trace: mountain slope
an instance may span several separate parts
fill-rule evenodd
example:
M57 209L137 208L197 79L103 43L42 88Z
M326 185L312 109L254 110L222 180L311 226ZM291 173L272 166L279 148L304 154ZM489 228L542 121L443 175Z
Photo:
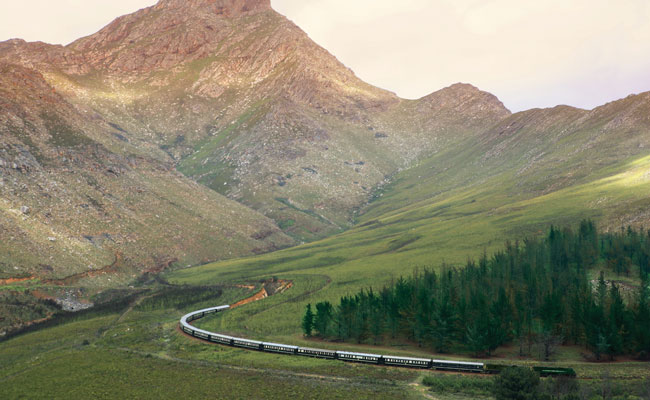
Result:
M470 86L457 85L418 101L406 101L363 82L329 53L311 41L298 27L271 9L268 1L195 1L165 1L114 21L96 34L79 40L64 48L54 47L46 51L41 44L8 43L0 47L0 54L36 68L72 102L86 105L125 132L120 133L136 146L163 160L174 160L182 172L209 187L272 218L298 240L312 240L350 227L355 211L372 197L375 187L419 157L449 146L460 136L471 135L510 114L497 99Z
M189 180L174 171L170 165L139 155L107 122L87 108L79 108L67 102L37 72L12 64L0 64L0 184L2 188L0 203L0 265L4 276L35 275L45 280L58 280L73 276L65 283L108 286L117 281L125 283L147 270L163 268L172 262L187 264L271 250L291 244L291 240L280 232L272 221ZM102 268L111 265L111 273L100 280ZM90 283L85 277L97 278Z
M480 193L500 192L511 200L542 196L574 186L590 183L627 170L634 160L642 159L649 154L650 138L650 93L643 93L610 103L590 111L561 106L549 109L535 109L514 114L487 129L478 136L464 142L459 146L422 160L417 167L411 169L398 176L391 190L366 210L366 217L370 218L385 215L391 211L421 203L426 205L432 198L449 196L458 191L472 192L477 199L481 197ZM417 181L417 191L408 189Z

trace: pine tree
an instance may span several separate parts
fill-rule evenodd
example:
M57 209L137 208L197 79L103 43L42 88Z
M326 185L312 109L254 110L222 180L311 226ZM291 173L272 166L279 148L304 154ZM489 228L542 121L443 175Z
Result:
M312 334L313 329L314 325L314 313L313 315L311 304L307 304L305 314L303 318L302 325L303 332L305 336L310 337Z
M320 336L326 338L331 336L332 332L333 306L328 302L321 302L316 304L316 313L313 326Z
M466 326L465 338L465 342L468 348L473 352L475 356L478 356L486 350L486 340L485 335L481 329L481 327L474 324Z
M611 345L610 344L606 336L601 332L602 333L598 333L595 347L595 351L596 359L599 360L601 359L601 355L609 353Z
M642 281L639 290L636 308L634 311L634 320L633 324L634 330L634 335L635 349L639 357L639 358L646 359L650 358L650 334L647 333L650 332L650 282L647 278Z

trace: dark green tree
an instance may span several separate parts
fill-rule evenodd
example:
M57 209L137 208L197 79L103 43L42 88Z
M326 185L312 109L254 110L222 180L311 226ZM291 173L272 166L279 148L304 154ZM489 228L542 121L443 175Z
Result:
M313 326L320 336L327 337L331 335L333 314L333 308L330 302L321 302L316 304L316 313Z
M313 315L311 304L307 304L305 314L303 318L302 325L303 332L305 336L310 337L312 334L313 329L314 325L314 313Z

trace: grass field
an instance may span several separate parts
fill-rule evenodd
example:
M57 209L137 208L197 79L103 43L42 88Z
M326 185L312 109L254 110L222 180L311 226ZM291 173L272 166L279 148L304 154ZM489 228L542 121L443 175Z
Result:
M273 276L294 281L295 285L291 290L258 303L199 321L198 325L207 329L259 339L319 347L416 356L432 356L429 351L407 344L383 347L320 342L303 338L300 329L300 318L306 304L325 300L336 301L343 295L356 293L362 287L378 288L402 275L409 275L415 268L439 266L443 263L460 266L469 257L477 257L484 251L490 252L503 246L504 240L544 234L550 225L569 226L577 224L583 218L594 218L603 229L616 229L628 221L627 216L649 206L650 188L647 172L650 168L650 158L644 157L609 167L583 182L543 193L535 191L516 191L512 181L496 177L474 186L459 185L432 197L392 199L413 185L414 190L435 192L439 182L418 180L417 170L405 174L360 216L356 227L340 235L298 247L256 257L229 261L173 272L166 277L172 282L188 284L253 281ZM566 347L560 350L555 357L555 364L574 368L580 377L594 384L611 378L623 386L642 387L650 375L647 363L625 360L612 364L600 364L584 361L585 348ZM516 352L503 348L489 361L527 365L539 364L533 360L518 360ZM473 398L477 393L457 393L449 389L444 395L436 394L439 398ZM295 361L274 360L268 367L274 369L273 364L288 365ZM435 355L442 358L472 359L463 355ZM405 206L391 211L391 205L402 202ZM260 362L265 357L250 355ZM596 393L598 388L592 385L590 390Z
M335 361L277 355L221 346L197 340L184 335L178 329L178 320L184 312L214 304L231 303L256 291L238 288L224 289L220 296L179 309L172 306L157 306L150 293L118 313L85 319L31 333L0 343L0 382L3 388L3 398L42 398L45 393L48 398L174 398L181 396L196 398L214 397L219 398L352 398L403 399L420 398L428 393L438 399L459 399L488 398L492 376L467 376L426 371L352 364ZM646 363L622 362L612 365L562 361L561 365L574 366L583 382L597 392L607 377L607 384L622 393L625 385L638 391L644 388L650 375ZM228 328L228 323L237 323L238 314L253 316L268 306L272 309L301 296L301 292L313 290L327 281L296 277L296 294L289 291L217 316L206 317L200 326ZM412 348L382 348L377 351L399 354L426 355ZM364 346L350 346L317 343L321 346L364 350ZM295 343L315 344L295 336Z
M407 382L417 378L417 374L409 371L394 372L365 366L355 366L348 368L342 364L310 359L278 359L273 355L219 347L193 339L181 334L177 328L178 320L184 311L171 308L139 310L139 305L115 314L78 321L28 334L0 343L0 379L3 389L3 398L94 398L175 398L179 396L195 398L322 398L413 398L414 392L405 389ZM191 306L199 308L215 302L233 302L242 297L242 289L227 290L218 298Z

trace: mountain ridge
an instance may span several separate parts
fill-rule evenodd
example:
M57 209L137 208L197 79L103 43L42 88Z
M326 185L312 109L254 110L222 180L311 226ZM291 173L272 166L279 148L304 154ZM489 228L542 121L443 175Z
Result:
M257 254L331 236L355 226L356 221L400 211L463 190L488 191L504 182L513 197L553 193L604 175L624 161L645 154L650 123L647 116L649 93L633 96L587 111L564 106L511 113L497 97L468 84L455 84L411 101L364 82L287 18L271 10L269 1L229 0L161 1L155 5L118 18L96 33L63 46L14 39L0 43L0 73L4 83L0 89L0 182L5 190L0 198L0 226L4 226L6 251L0 252L0 273L11 277L19 272L57 280L114 264L119 252L123 264L116 273L83 280L83 286L125 285L159 266L186 266L214 260Z

